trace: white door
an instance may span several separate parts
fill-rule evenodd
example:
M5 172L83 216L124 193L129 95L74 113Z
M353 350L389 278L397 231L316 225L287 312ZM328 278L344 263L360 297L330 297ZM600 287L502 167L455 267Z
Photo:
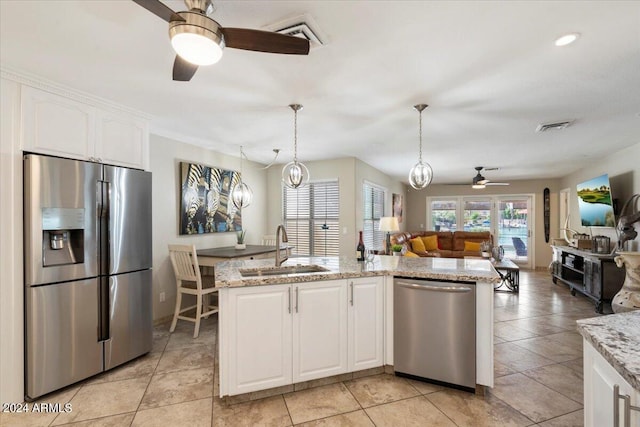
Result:
M497 221L496 228L497 232L494 238L494 244L502 246L504 250L504 257L510 259L521 266L526 267L531 267L531 256L533 247L532 230L533 219L532 200L531 196L509 196L497 198Z
M347 302L346 281L341 280L306 283L293 284L294 297L293 308L293 378L294 382L300 382L340 374L347 371Z
M224 320L228 328L228 393L232 395L292 384L292 344L291 285L272 285L229 289L229 307Z
M383 365L383 324L384 305L383 300L384 294L383 277L367 277L367 278L348 279L349 304L348 309L348 367L349 371L363 370Z

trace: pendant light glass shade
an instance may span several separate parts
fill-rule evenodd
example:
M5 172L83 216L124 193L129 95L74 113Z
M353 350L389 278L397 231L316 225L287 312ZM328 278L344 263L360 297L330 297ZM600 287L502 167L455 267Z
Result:
M302 105L296 104L292 104L288 106L294 111L294 160L285 165L282 171L282 182L288 187L292 189L296 189L304 186L308 184L310 179L310 174L308 168L302 163L298 162L297 157L297 112L303 108Z
M242 180L243 162L244 152L243 154L242 145L240 148L240 173L238 181L234 187L231 192L231 197L232 201L236 208L240 209L246 207L250 205L253 196L252 191Z
M419 190L426 188L431 183L433 176L433 172L430 165L422 160L422 111L428 106L425 104L418 104L413 107L419 112L419 159L415 166L410 170L409 177L409 182L412 188Z

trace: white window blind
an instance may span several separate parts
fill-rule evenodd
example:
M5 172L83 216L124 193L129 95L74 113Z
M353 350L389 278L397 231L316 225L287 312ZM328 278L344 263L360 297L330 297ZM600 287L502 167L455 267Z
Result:
M363 238L365 247L378 250L384 250L384 233L379 230L379 225L380 219L384 214L385 189L365 182L363 185Z
M294 246L292 251L293 255L312 256L339 256L339 186L337 181L331 181L313 182L306 186L295 190L283 186L283 219L287 232L290 245Z

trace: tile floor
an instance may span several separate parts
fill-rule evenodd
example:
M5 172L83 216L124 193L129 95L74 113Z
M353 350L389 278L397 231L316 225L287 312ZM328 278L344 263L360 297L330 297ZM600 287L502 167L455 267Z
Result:
M182 321L174 334L168 334L168 325L157 327L154 333L154 347L151 353L122 367L45 397L43 403L72 403L72 413L0 414L0 425L5 426L190 426L475 426L583 426L582 341L575 329L575 319L596 316L593 303L583 297L572 297L565 285L553 285L547 272L521 272L520 294L495 292L495 387L481 396L383 374L362 377L348 376L342 381L233 405L218 397L216 351L216 318L206 320L197 339L192 339L192 325Z

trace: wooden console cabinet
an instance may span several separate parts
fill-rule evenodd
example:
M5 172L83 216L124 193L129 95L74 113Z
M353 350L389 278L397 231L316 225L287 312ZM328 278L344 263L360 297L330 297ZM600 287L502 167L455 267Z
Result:
M614 261L614 256L594 253L565 246L552 246L553 250L552 273L553 283L560 281L570 286L571 294L575 296L576 292L579 292L595 301L596 311L602 314L603 303L612 301L613 296L621 289L625 276L625 269L617 267Z

